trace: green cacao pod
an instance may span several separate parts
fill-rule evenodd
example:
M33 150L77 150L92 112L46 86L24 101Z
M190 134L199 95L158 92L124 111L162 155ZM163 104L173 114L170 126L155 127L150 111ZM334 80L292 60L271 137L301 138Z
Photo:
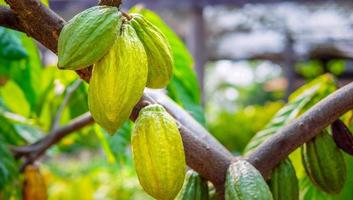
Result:
M176 199L174 200L208 200L209 198L209 194L207 182L203 180L201 176L196 172L192 170L189 170L186 175L185 181L183 186Z
M347 173L345 161L342 154L335 144L331 135L325 130L324 131L302 146L302 161L306 172L309 177L314 184L315 185L322 190L328 193L334 194L338 194L342 189L344 185L346 178Z
M171 48L167 39L163 33L154 25L145 19L142 15L136 14L131 14L132 18L130 22L136 31L138 36L144 45L146 52L148 60L148 72L147 87L152 88L162 88L166 86L171 78L173 73L173 59L172 55Z
M128 24L124 24L122 27L122 32L117 38L113 46L108 53L98 62L93 67L92 76L89 84L88 101L89 109L95 121L109 132L112 134L122 125L124 121L128 119L131 113L133 108L142 96L146 82L148 68L146 55L142 44L138 38L133 28Z
M225 199L228 200L272 200L273 198L269 188L259 171L248 162L244 160L238 160L230 165L227 172L225 190Z
M290 160L287 158L279 163L272 173L271 179L267 182L270 188L274 200L298 200L299 198L299 191L298 180L296 176L294 168Z
M168 114L162 106L155 104L143 108L140 112L132 132L132 149L135 166L139 181L145 191L153 197L159 200L170 200L175 198L180 190L183 184L186 169L185 158L182 140L176 123L173 117Z
M84 68L95 63L107 53L114 43L115 40L121 27L122 18L120 13L116 7L104 6L95 6L84 11L77 15L66 24L60 34L58 42L58 67L61 69L68 69L75 70Z

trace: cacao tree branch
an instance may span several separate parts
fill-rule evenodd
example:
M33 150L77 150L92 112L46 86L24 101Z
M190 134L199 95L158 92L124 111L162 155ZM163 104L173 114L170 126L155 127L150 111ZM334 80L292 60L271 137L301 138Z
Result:
M11 9L1 6L0 7L0 25L5 27L10 28L14 30L22 31L23 33L24 29L21 25L17 16Z
M21 170L25 168L25 166L32 163L41 156L45 153L45 151L53 145L57 143L63 138L69 134L73 132L77 131L85 127L94 123L94 121L90 113L86 113L74 119L67 125L63 127L54 130L46 136L39 141L31 145L27 146L12 148L12 151L15 157L18 158L26 155L26 159L24 164L22 165Z
M278 132L263 143L252 153L248 155L248 161L254 165L262 174L265 178L269 178L272 169L274 169L277 164L297 148L317 135L322 130L328 126L345 113L353 108L353 83L346 85L322 100L306 112L299 118L293 121L281 129Z

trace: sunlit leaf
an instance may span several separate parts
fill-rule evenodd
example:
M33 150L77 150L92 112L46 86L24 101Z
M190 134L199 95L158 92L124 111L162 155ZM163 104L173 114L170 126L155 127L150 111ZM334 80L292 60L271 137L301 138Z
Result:
M25 96L25 92L14 82L12 81L8 81L5 86L1 87L0 90L0 94L3 101L7 108L13 112L19 114L23 116L28 117L30 113L30 105L29 105Z

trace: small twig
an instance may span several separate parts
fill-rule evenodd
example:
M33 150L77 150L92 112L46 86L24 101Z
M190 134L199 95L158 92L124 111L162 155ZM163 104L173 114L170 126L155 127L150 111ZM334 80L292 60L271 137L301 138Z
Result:
M24 146L15 148L12 148L12 151L17 158L19 158L23 156L26 156L26 160L22 167L23 168L27 165L32 163L37 159L44 154L46 150L50 148L53 145L59 142L63 138L73 132L74 132L94 123L94 121L89 112L84 114L74 119L67 125L57 129L50 133L35 144L33 145Z
M53 131L60 127L60 123L61 117L64 110L70 99L75 91L78 89L82 82L82 80L78 79L80 80L77 80L71 85L67 87L66 92L66 93L63 100L58 109L55 117L52 123L52 126L51 131Z

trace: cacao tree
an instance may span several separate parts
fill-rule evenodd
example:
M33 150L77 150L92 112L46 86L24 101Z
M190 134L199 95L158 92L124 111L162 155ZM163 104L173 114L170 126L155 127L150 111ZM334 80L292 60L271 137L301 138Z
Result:
M326 74L319 77L295 91L284 106L280 109L265 127L254 136L248 144L243 155L237 156L232 154L203 127L204 121L196 77L192 67L192 59L181 40L155 13L146 9L133 8L128 12L120 10L120 0L101 0L98 5L81 12L67 23L46 6L48 2L8 0L0 8L0 60L2 70L0 78L0 199L47 199L48 195L42 172L35 163L44 155L56 153L53 146L75 135L85 138L87 134L96 134L99 141L85 141L90 144L101 146L109 161L118 162L122 159L123 152L130 143L135 167L139 182L145 192L156 199L277 199L353 199L351 175L352 158L340 150L351 153L353 148L352 137L348 127L351 122L348 111L353 108L353 83L338 90L333 76ZM58 68L43 68L34 39L58 55ZM149 92L144 88L163 89L169 94ZM217 196L211 193L216 190Z

